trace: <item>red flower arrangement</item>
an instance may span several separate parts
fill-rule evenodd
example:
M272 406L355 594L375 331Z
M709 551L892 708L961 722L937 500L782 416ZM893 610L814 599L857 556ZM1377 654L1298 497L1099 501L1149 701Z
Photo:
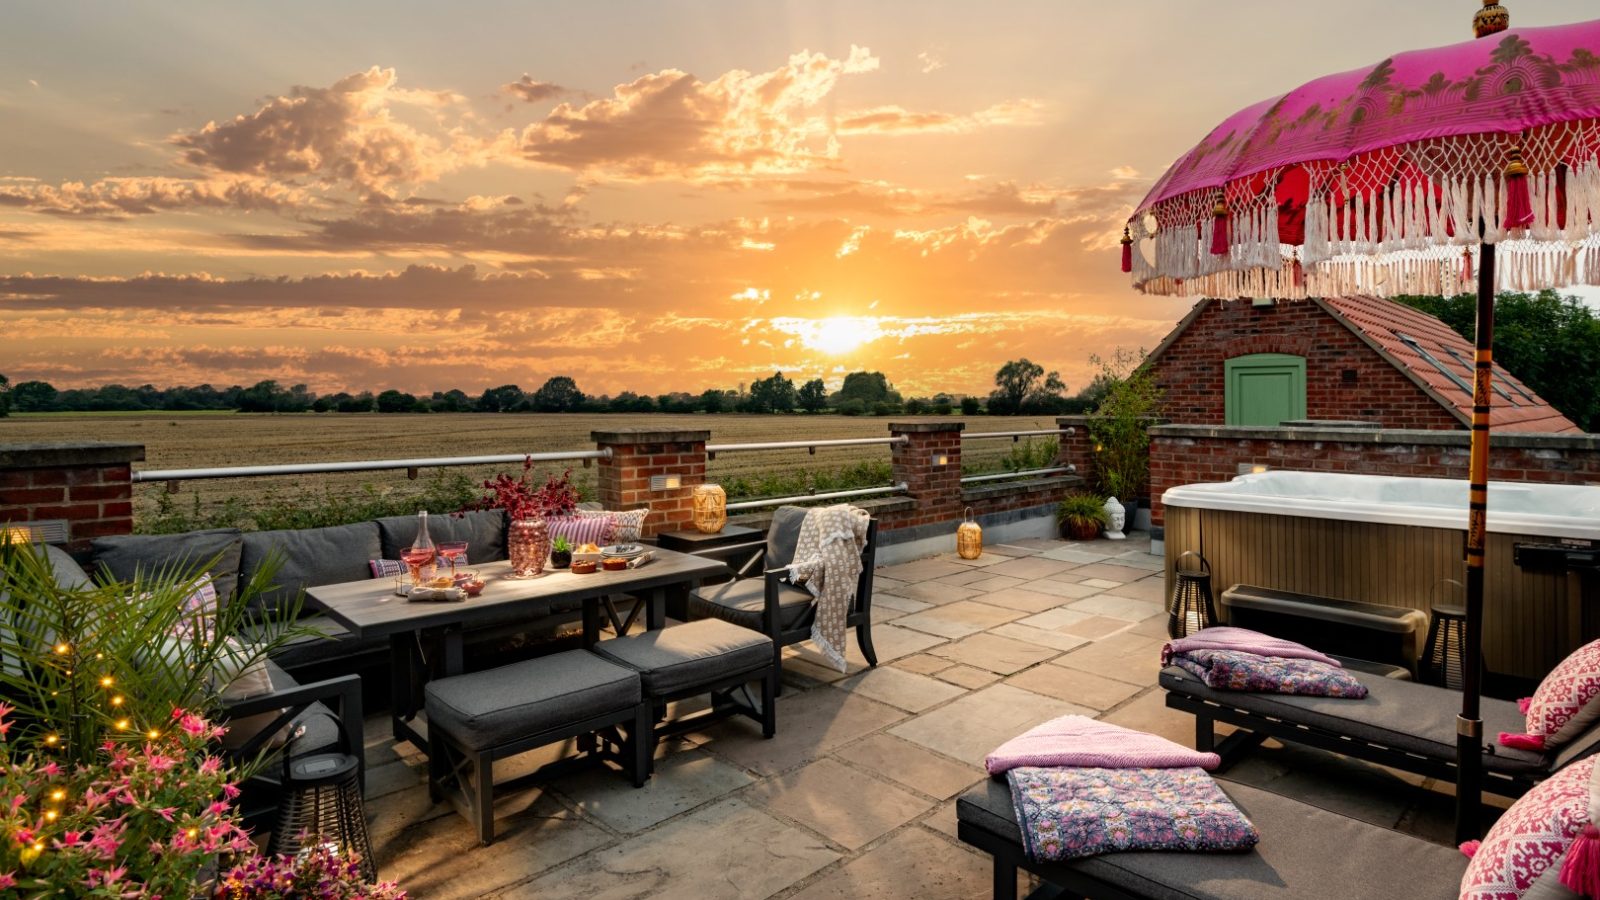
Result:
M543 485L536 486L531 479L533 462L530 456L524 460L522 473L517 479L503 473L483 483L488 493L469 507L474 510L504 509L511 521L533 518L543 518L572 515L575 511L580 498L577 488L570 482L571 469L564 471L561 476L549 475Z

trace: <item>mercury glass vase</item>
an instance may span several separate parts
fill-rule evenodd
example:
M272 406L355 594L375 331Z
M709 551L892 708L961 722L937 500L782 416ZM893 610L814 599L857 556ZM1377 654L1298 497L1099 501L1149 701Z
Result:
M542 574L551 549L551 539L546 521L542 518L517 519L510 523L507 536L508 554L515 577L530 577Z

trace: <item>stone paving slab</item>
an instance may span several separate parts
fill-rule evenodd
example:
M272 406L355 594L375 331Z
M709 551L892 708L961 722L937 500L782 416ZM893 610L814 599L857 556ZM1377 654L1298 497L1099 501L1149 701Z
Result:
M906 616L898 620L899 626L951 639L966 637L1022 617L1023 613L1015 610L972 601L959 601Z
M982 689L938 709L891 728L890 733L950 757L980 767L988 753L1010 738L1048 720L1070 714L1094 715L1094 710L999 683Z
M935 677L970 690L981 688L1000 680L1001 676L990 671L962 664L958 664L938 673Z
M950 799L981 780L984 773L975 771L971 766L951 760L915 744L887 734L876 734L834 752L833 756L901 784L918 792L943 800Z
M933 675L951 667L954 663L945 659L927 654L918 654L896 660L892 665L921 675Z
M1101 711L1114 707L1141 692L1145 688L1064 666L1048 665L1035 667L1005 679L1005 684Z
M862 696L828 688L819 688L792 694L786 692L777 706L778 736L770 740L762 738L758 725L746 719L730 719L705 732L708 739L703 746L712 753L734 764L766 776L780 773L821 757L837 747L884 728L906 717L905 712Z
M743 770L720 760L703 751L693 749L670 756L658 762L656 772L643 788L637 788L615 771L595 770L562 781L554 788L582 813L619 832L630 833L639 831L751 784L755 780Z
M1009 675L1028 667L1045 661L1057 655L1059 651L989 633L981 633L931 650L931 654L1002 675Z
M1029 591L1051 595L1058 598L1058 603L1068 600L1084 599L1098 594L1101 589L1075 581L1066 581L1062 579L1075 577L1068 573L1064 573L1024 583L1023 587Z
M1004 575L1031 580L1042 578L1052 574L1075 568L1072 564L1036 556L1032 557L1012 559L989 568L989 572L999 575Z
M993 591L980 598L981 602L994 606L999 606L1029 614L1036 614L1063 605L1063 598L1050 593L1039 592L1030 589L1013 587Z
M918 817L932 807L932 803L898 786L858 771L831 759L824 759L792 772L765 781L743 794L746 800L799 823L850 850L856 849Z
M1084 644L1088 639L1057 631L1037 628L1013 622L994 627L989 633L1006 638L1032 644L1062 652L1070 651Z
M911 712L919 712L963 694L963 689L927 676L913 673L891 666L880 666L836 683L834 687Z
M939 581L926 581L908 585L901 589L900 595L935 605L941 605L970 599L983 595L985 591L965 586Z
M909 828L791 896L796 900L901 900L905 898L940 898L980 900L991 896L991 866L987 857L964 845L952 847L949 842L922 829Z
M872 599L872 610L875 618L880 608L889 608L908 613L914 613L930 608L932 604L892 594L879 593L875 585Z

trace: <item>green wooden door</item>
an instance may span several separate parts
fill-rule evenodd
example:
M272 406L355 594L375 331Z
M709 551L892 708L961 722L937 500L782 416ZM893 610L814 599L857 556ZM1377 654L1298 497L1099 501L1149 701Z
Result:
M1306 367L1304 357L1280 354L1254 354L1227 359L1225 363L1226 388L1225 393L1226 424L1245 426L1278 426L1281 422L1306 418Z

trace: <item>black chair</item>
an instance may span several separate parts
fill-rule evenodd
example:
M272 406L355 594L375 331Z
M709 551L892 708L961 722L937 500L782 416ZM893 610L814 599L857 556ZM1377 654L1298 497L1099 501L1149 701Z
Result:
M740 571L761 572L760 577L751 577L697 589L688 600L689 619L716 618L766 634L773 641L774 669L781 675L783 647L808 640L816 612L816 599L807 588L788 582L787 568L794 560L799 535L807 510L799 507L787 506L776 509L765 543L719 548L718 553L755 552ZM878 522L871 519L862 556L862 568L846 623L855 628L859 648L870 666L878 665L871 638L871 603Z

